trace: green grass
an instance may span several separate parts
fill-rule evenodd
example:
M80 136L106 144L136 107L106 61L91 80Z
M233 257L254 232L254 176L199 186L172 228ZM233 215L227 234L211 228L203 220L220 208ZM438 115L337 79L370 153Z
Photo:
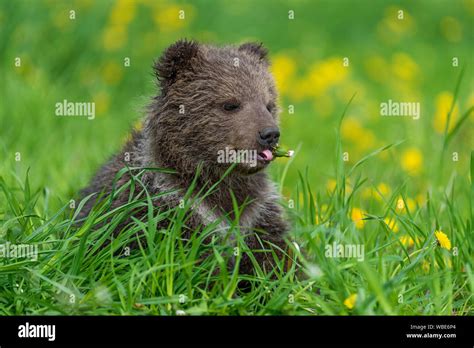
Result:
M359 1L355 11L352 1L239 1L231 4L223 1L107 1L70 0L60 1L0 1L0 243L38 245L39 260L0 258L0 314L178 314L248 314L335 315L340 314L473 315L474 175L473 59L472 54L474 7L472 1ZM275 75L288 74L278 86L280 91L282 145L297 152L295 158L276 160L268 170L283 196L282 204L292 224L288 247L295 260L287 272L281 263L273 273L258 272L253 278L222 267L235 249L210 236L215 234L214 225L187 241L180 237L190 202L183 210L159 211L150 209L154 198L142 191L138 172L129 184L137 189L129 204L111 212L108 197L79 228L73 221L83 202L71 202L101 164L119 149L156 90L151 65L167 45L183 37L214 44L237 44L247 41L261 41L268 49ZM63 100L96 102L96 119L55 117L54 104ZM388 100L421 102L421 119L380 116L379 104ZM364 260L326 257L326 247L335 243L364 246ZM148 209L143 221L134 220L111 244L101 247L117 224L136 209ZM439 246L434 232L441 229L453 244L450 250ZM126 247L138 232L143 236L141 247L127 252ZM236 225L229 233L235 234L241 252L247 252ZM241 292L236 284L243 279L253 284L249 292ZM167 230L156 230L156 222L166 218L172 221ZM176 10L185 8L187 21L176 22ZM356 305L350 310L343 301L357 293ZM127 15L114 18L114 11L127 3L133 6L118 12ZM343 56L350 58L350 67L339 69ZM288 22L288 9L295 10L295 21ZM398 9L404 9L405 20L396 19ZM124 57L131 57L131 67L123 67ZM70 9L76 10L76 20L68 19ZM437 119L441 110L447 117L444 123ZM454 56L459 59L459 67L451 65ZM22 62L20 68L13 65L18 56ZM317 94L314 85L326 85ZM325 75L332 83L317 78Z
M397 196L404 196L405 187L400 187L378 207L379 212L365 215L363 229L359 231L349 216L353 205L367 180L358 173L358 167L367 165L380 151L389 151L390 144L365 157L351 168L345 168L340 148L341 142L338 134L336 188L328 194L314 193L307 176L301 174L296 190L301 198L288 213L294 223L290 236L299 246L289 242L289 251L294 260L288 270L281 260L272 272L265 273L256 265L256 276L240 275L237 267L228 271L226 265L236 246L221 241L214 224L185 240L181 235L189 208L195 200L203 199L208 192L191 199L192 184L188 191L185 207L162 212L153 207L153 200L166 193L151 197L139 179L144 170L132 171L132 179L96 205L89 216L79 227L74 222L88 196L73 210L68 203L58 211L48 209L50 197L47 190L31 188L27 175L24 181L18 180L16 185L10 186L0 177L0 186L7 201L1 233L2 241L14 244L36 244L40 247L38 260L5 258L0 266L0 315L34 314L69 314L242 315L288 314L293 315L395 314L412 315L472 315L472 296L474 288L471 260L473 249L472 216L461 216L456 195L466 195L472 206L472 191L459 192L457 181L444 195L428 194L427 204L401 213L396 210ZM325 247L334 243L363 245L366 251L363 259L326 257ZM389 215L414 239L414 245L406 247L383 220ZM137 209L146 209L148 214L141 220L133 219L110 244L104 244L116 227ZM449 252L438 245L433 232L442 226L451 232L449 236L457 252ZM110 203L126 186L131 188L129 203L110 211ZM229 232L238 242L237 266L243 252L251 255L242 239L236 222ZM358 294L354 309L344 306L344 300L351 294ZM242 280L250 281L251 290L244 292L239 291L238 282ZM167 230L156 230L157 223L167 218L171 221ZM140 247L131 250L127 247L135 239ZM347 178L353 179L353 188L348 193Z

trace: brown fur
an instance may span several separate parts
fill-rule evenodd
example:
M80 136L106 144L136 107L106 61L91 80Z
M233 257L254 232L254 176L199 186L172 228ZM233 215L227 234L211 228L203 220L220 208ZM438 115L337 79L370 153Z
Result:
M144 179L150 194L176 189L180 192L164 196L156 201L155 205L165 209L177 206L194 177L198 166L202 164L202 171L197 182L198 189L208 187L220 179L230 164L217 163L217 152L227 147L234 149L254 149L260 151L264 149L256 140L259 132L266 127L275 127L278 122L277 96L272 77L268 69L267 51L260 44L248 43L239 47L229 46L221 48L199 44L195 42L182 40L170 46L155 65L155 71L162 92L151 103L142 131L134 133L132 139L122 151L101 168L87 188L82 191L82 196L101 191L110 192L114 176L123 166L138 167L162 167L176 170L176 174L148 172ZM240 224L247 233L246 242L250 249L270 248L257 242L257 233L264 242L268 241L284 249L283 237L287 227L278 204L279 197L265 172L266 163L259 163L255 168L241 163L225 178L216 191L206 198L202 205L193 208L193 213L188 223L190 233L196 233L200 225L205 225L226 214L232 218L233 213L231 191L239 203L249 202L240 218ZM272 263L271 254L258 252L253 254L261 265L268 269ZM244 255L240 268L241 273L250 273L252 269L249 258ZM221 106L230 101L239 102L239 110L228 112ZM80 216L86 216L94 203L91 199L85 206ZM128 197L126 193L113 204L118 206L124 203ZM126 152L132 153L131 162L125 162ZM128 173L119 181L119 185L129 179Z

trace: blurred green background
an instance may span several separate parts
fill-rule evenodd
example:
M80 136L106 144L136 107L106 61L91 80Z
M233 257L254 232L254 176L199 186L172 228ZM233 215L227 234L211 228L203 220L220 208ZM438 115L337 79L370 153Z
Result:
M349 99L356 93L342 127L343 151L349 154L349 166L377 148L401 140L405 142L372 160L362 171L372 185L384 193L404 183L409 187L410 199L418 202L433 185L446 185L455 175L467 180L470 152L473 148L472 116L463 126L445 153L444 168L438 167L443 141L443 133L456 82L463 66L466 71L453 112L451 127L474 102L473 77L474 1L303 1L248 0L230 1L88 1L14 1L0 0L0 13L0 175L11 178L12 170L21 178L30 167L30 180L39 187L46 187L57 200L58 206L71 198L85 185L99 166L122 145L133 126L137 126L151 97L157 93L151 65L166 47L180 38L191 38L210 44L238 44L247 41L261 41L269 49L272 66L280 92L282 144L289 148L301 147L288 172L283 193L292 197L299 172L308 169L311 180L318 191L325 192L334 187L335 139L337 121ZM64 100L96 102L96 116L93 121L83 117L55 117L55 104ZM388 100L418 102L422 105L419 121L408 117L381 117L379 104ZM276 179L280 176L287 160L281 159L272 164L271 172ZM453 56L459 59L459 67L452 66ZM458 152L458 161L452 161L452 152ZM126 58L130 58L130 67L123 66ZM21 58L21 66L15 66L16 58ZM180 11L184 11L184 19L179 19ZM348 58L349 66L344 66L344 58Z

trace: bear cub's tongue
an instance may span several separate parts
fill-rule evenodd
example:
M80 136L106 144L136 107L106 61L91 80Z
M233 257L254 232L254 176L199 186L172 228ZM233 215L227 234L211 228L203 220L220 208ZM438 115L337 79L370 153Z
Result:
M263 159L267 161L271 161L273 159L273 155L271 151L267 149L263 151L260 154Z

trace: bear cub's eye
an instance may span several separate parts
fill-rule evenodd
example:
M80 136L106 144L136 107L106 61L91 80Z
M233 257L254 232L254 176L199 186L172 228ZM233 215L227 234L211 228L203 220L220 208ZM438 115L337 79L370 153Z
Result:
M222 104L222 108L226 111L231 112L231 111L235 111L240 108L240 102L239 102L236 100L233 100L225 102Z
M266 107L269 112L271 113L273 112L275 108L275 104L273 102L269 102L271 103L268 103Z

